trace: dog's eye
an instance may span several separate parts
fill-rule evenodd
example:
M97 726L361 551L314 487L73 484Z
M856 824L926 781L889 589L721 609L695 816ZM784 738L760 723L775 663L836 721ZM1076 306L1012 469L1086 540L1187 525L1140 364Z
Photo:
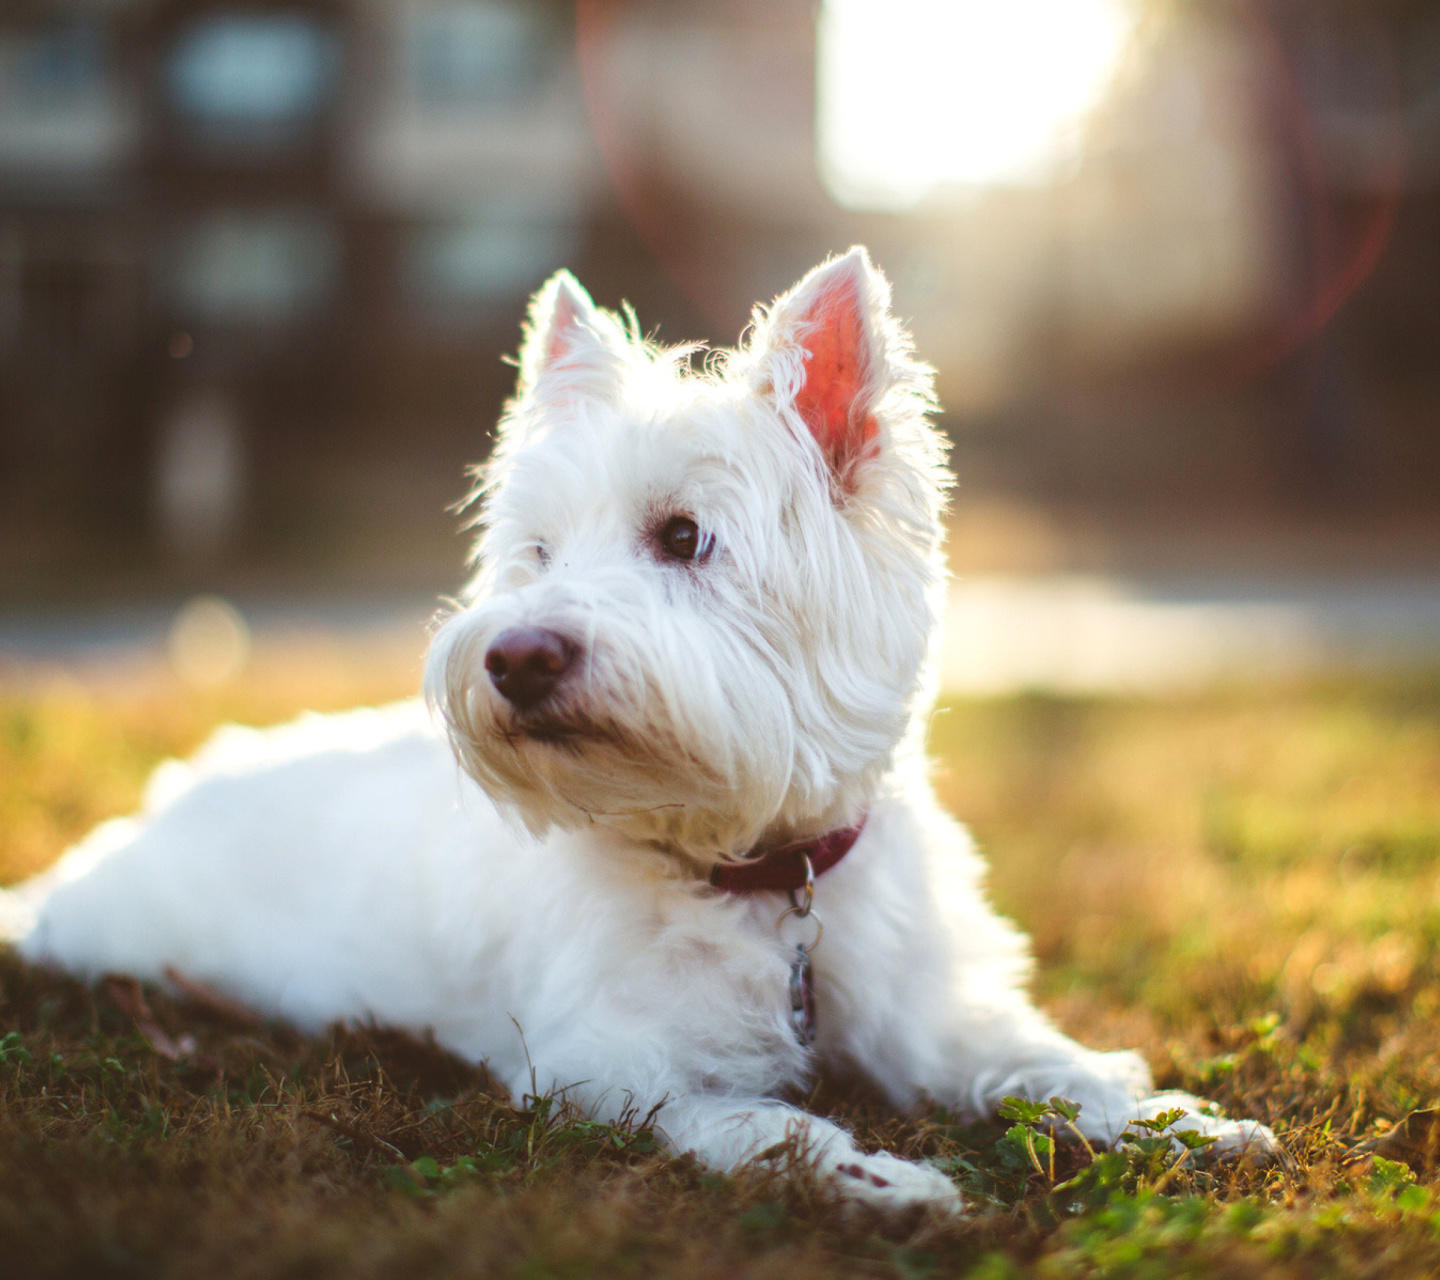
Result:
M677 516L670 519L661 529L659 535L659 544L664 553L671 558L684 561L693 560L701 550L701 538L699 529L695 521L687 517Z
M552 557L552 553L550 547L543 542L538 541L532 545L536 559L541 567L545 567L550 564Z

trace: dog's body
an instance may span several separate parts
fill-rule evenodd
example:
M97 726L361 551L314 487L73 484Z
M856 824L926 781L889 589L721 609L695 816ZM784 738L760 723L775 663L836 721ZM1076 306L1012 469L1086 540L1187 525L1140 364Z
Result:
M89 975L114 970L160 979L168 967L308 1029L347 1019L433 1033L440 1044L487 1065L516 1094L557 1088L598 1116L654 1107L669 1146L729 1169L792 1136L845 1195L884 1205L959 1202L952 1184L933 1168L858 1151L844 1130L781 1100L826 1062L866 1074L900 1107L928 1099L981 1115L1007 1094L1076 1099L1086 1134L1109 1142L1133 1118L1179 1104L1225 1145L1269 1144L1263 1127L1202 1116L1193 1098L1147 1098L1149 1075L1136 1055L1094 1053L1058 1033L1024 996L1025 945L983 899L980 863L965 834L933 801L923 751L929 653L943 580L939 544L945 478L927 413L930 379L889 314L886 286L857 250L815 271L758 321L749 345L700 375L626 331L562 274L537 296L513 402L486 483L479 573L468 604L436 633L426 678L445 736L414 706L307 719L273 731L225 730L191 763L161 770L141 819L103 826L30 891L38 920L21 944L24 955ZM853 848L813 886L824 937L812 948L815 1043L795 1015L799 942L810 946L815 919L778 921L785 893L715 889L711 869L859 825Z

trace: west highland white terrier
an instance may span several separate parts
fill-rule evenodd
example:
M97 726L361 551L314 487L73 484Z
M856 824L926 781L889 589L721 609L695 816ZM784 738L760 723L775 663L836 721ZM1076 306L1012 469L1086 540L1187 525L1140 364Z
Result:
M21 954L84 976L118 971L161 982L171 970L310 1031L340 1020L409 1029L487 1067L515 1095L558 1089L598 1118L653 1107L667 1147L727 1171L788 1140L843 1197L882 1206L959 1206L957 1188L936 1168L858 1149L845 1129L786 1101L825 1065L862 1072L902 1109L932 1100L968 1116L986 1116L1006 1094L1075 1099L1086 1136L1110 1143L1131 1120L1177 1106L1223 1149L1270 1148L1265 1127L1216 1117L1189 1095L1155 1095L1137 1054L1091 1051L1060 1033L1026 998L1027 946L985 900L980 857L933 797L924 745L942 592L941 517L948 478L932 425L932 376L889 311L889 288L860 248L818 268L756 318L744 344L693 367L694 347L660 348L592 301L568 273L556 274L532 301L517 386L482 481L478 572L462 606L438 626L427 663L426 692L443 734L419 704L302 720L270 731L223 728L191 762L161 767L139 817L105 824L20 895L35 911Z

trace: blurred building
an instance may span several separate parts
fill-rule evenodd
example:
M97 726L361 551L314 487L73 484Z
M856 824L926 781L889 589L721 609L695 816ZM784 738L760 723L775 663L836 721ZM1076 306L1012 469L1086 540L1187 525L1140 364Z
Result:
M1440 476L1440 5L1419 0L1269 0L1142 4L1103 100L1044 171L986 181L933 180L893 202L848 196L829 150L860 132L853 121L891 110L888 139L949 146L943 103L957 28L940 29L930 0L900 0L883 12L897 34L851 82L829 60L841 14L870 0L264 0L7 0L0 28L0 580L166 551L172 562L204 562L236 546L403 554L413 530L427 548L450 536L442 505L460 495L459 461L477 457L510 376L497 357L512 347L525 296L555 265L574 265L603 304L629 297L661 337L734 340L754 300L771 296L826 253L863 240L885 266L940 384L968 489L1070 504L1273 504L1431 510Z
M435 443L469 430L469 455L483 451L483 411L493 413L507 376L494 356L511 343L522 299L557 264L583 252L599 177L574 71L569 14L561 5L443 0L297 0L239 5L188 0L94 0L12 5L0 13L0 472L12 563L30 529L123 542L156 534L181 556L211 553L231 536L242 512L258 509L264 521L300 519L317 478L367 454L403 493L406 442L429 464Z

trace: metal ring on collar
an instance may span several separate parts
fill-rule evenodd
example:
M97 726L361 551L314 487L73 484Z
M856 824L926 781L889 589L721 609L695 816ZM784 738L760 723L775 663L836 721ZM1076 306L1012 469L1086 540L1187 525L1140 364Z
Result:
M809 945L797 944L800 950L808 954L817 947L823 935L823 924L818 914L812 911L808 905L802 909L798 904L788 908L778 917L776 926L778 932L786 919L792 916L798 919L810 919L815 924L816 930L815 935Z
M790 911L784 914L788 915L792 912L803 918L811 914L814 895L815 874L812 862L808 855L802 855L805 873L805 882L803 887L804 899L803 906L796 901L795 890L789 890L789 898L791 905ZM781 919L786 918L782 915Z

